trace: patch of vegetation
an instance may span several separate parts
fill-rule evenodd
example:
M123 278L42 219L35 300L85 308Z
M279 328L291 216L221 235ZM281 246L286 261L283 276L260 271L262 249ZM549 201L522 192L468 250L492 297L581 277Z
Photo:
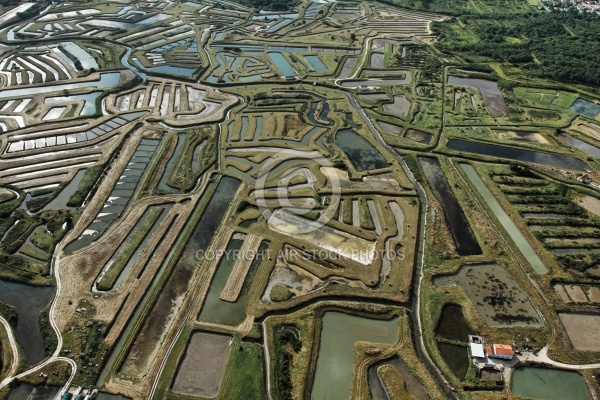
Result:
M0 219L0 237L3 237L6 232L13 227L13 226L17 220L14 216L12 217L8 217Z
M82 179L81 180L77 189L69 199L67 202L67 206L72 207L80 207L83 203L88 194L101 175L105 167L105 164L93 166L87 169Z
M37 215L28 215L22 210L16 210L14 215L0 222L0 233L5 236L0 246L0 274L2 278L26 283L49 284L43 281L47 278L38 279L48 275L49 270L47 262L39 263L18 255L20 250L36 259L46 261L49 257L37 249L24 245L29 237L35 246L39 246L41 250L50 253L71 227L71 217L69 212L65 210L56 211L52 210L45 211ZM66 229L61 229L67 223Z
M232 350L230 359L227 365L225 373L225 380L219 397L222 399L262 399L267 398L264 377L263 360L261 348L257 343L251 343L241 342Z
M14 254L25 242L35 228L43 223L42 219L36 215L34 216L30 216L19 210L15 215L19 222L13 226L6 234L0 246L0 251L10 254Z
M437 12L455 16L495 12L500 14L505 13L509 10L514 13L521 13L531 10L531 6L526 2L511 0L488 0L484 1L478 0L380 0L384 3L411 9L422 10L433 12Z
M25 195L21 190L18 198L13 195L9 197L8 195L2 197L2 201L0 204L0 220L4 220L4 219L9 217L15 209L19 206Z
M78 365L77 373L74 380L81 386L91 386L95 384L106 356L107 348L104 339L107 331L107 327L105 323L94 319L96 312L95 308L85 300L81 300L76 307L82 311L75 314L69 323L70 329L63 333L64 340L62 353L73 359Z
M528 167L517 163L511 162L509 166L512 172L516 174L518 176L532 178L538 178L537 174L536 174Z
M270 293L270 297L271 301L276 302L280 302L288 300L293 296L293 293L287 288L281 285L277 285L273 286Z
M409 169L412 173L416 180L423 185L424 184L426 184L426 182L423 175L418 161L416 156L411 154L411 155L402 156Z
M52 194L58 190L55 188L41 188L43 189L39 189L31 191L30 194L33 198L47 194Z
M449 22L434 22L432 26L434 33L440 36L440 41L436 46L442 51L448 53L457 53L467 57L471 55L483 57L490 60L510 63L524 73L537 77L555 80L560 82L586 84L596 86L600 85L600 16L592 13L566 12L561 11L549 12L540 12L474 15L465 15ZM473 33L465 36L465 31ZM519 40L507 40L515 37Z
M8 190L1 188L0 189L0 203L15 199L16 197L14 193Z
M405 45L404 56L403 55L403 50L398 51L393 57L392 62L393 66L397 67L414 68L418 68L420 72L422 81L440 81L442 74L442 62L428 50L427 46L414 44L415 45Z
M46 1L41 1L37 2L31 7L24 11L20 12L17 13L17 16L22 20L28 19L38 15L38 14L48 6L48 2ZM2 4L3 5L4 5L4 1L8 0L4 0ZM13 3L11 2L11 4L15 4Z
M49 316L49 307L41 313L39 319L40 329L42 336L44 344L45 352L46 356L50 356L54 351L56 349L58 342L55 331L53 329L50 323Z
M8 304L1 301L0 302L0 315L6 319L6 320L13 329L16 329L17 319L17 314L16 310L13 306Z
M30 257L40 261L43 262L47 262L48 260L48 255L45 253L34 247L27 245L29 244L25 244L20 248L19 252Z
M596 253L591 253L589 254L576 254L558 255L557 258L560 263L567 269L583 273L589 269L600 264L600 254ZM586 274L588 278L596 279L600 278L598 276L590 274Z
M45 236L45 240L40 238L39 236L32 235L31 240L39 247L48 252L52 252L57 244L72 227L73 223L73 219L70 213L64 210L54 212L54 217L47 222L44 230ZM39 242L35 241L39 238Z
M246 6L264 10L283 11L290 10L294 7L301 3L297 0L240 0L240 3Z
M208 126L188 131L187 130L183 148L178 159L167 181L168 185L179 189L184 192L191 190L195 185L197 180L217 160L218 147L216 131L214 126ZM196 148L202 141L206 141L206 143L197 156L199 160L194 160L194 153ZM196 161L199 165L195 173L192 168Z
M554 251L563 248L573 249L575 253L563 254L555 254L557 262L567 271L589 275L586 271L600 262L600 254L586 253L587 248L597 248L598 244L591 242L578 242L579 239L595 239L600 238L600 218L591 214L572 199L582 194L563 183L549 180L539 175L528 167L517 163L510 163L509 168L511 175L504 175L498 166L494 172L490 173L493 181L517 214L523 216L525 225L542 245L550 251Z
M17 255L3 254L0 251L0 265L2 265L2 269L0 271L0 275L2 279L33 284L37 282L39 277L46 269L46 267Z
M69 363L62 361L56 361L47 365L34 373L25 376L18 379L18 382L27 383L36 386L56 386L61 387L69 378L72 370ZM40 398L37 396L33 396L30 398L35 399Z
M154 224L163 211L163 208L156 208L151 210L143 220L138 228L134 231L129 239L127 244L114 260L114 261L108 270L100 280L97 285L98 289L106 291L111 290L125 267L135 252L146 237Z
M279 400L285 400L292 399L292 387L291 371L294 355L300 351L302 347L302 343L298 337L299 333L296 327L292 325L280 325L275 328L274 341L276 359L275 372L275 377Z
M527 113L534 118L538 119L551 120L560 120L561 116L557 113L553 111L545 110L528 110Z

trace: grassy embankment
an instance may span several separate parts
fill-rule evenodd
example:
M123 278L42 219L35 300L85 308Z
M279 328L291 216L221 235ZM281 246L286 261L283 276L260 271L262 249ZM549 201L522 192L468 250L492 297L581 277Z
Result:
M144 219L139 222L134 229L134 231L127 236L127 243L118 255L114 259L108 270L98 282L96 287L100 290L106 291L111 290L125 267L139 246L146 237L156 221L164 210L161 208L155 208L150 210Z

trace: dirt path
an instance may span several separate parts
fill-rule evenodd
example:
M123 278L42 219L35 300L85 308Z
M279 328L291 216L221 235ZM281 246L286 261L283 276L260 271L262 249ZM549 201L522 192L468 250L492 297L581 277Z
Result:
M254 234L248 234L240 250L240 255L233 267L225 286L222 291L219 299L230 302L235 302L239 296L248 273L253 263L254 258L253 256L259 247L262 241L262 237Z
M18 349L15 338L11 328L8 322L4 318L0 316L0 323L4 326L9 342L11 348L12 356L11 364L6 378L0 382L0 387L4 387L6 385L11 381L13 376L17 369L19 361Z
M56 305L61 289L61 282L59 272L60 255L65 244L67 243L66 240L62 240L57 247L56 255L53 260L56 283L56 294L52 302L49 314L49 322L57 337L57 346L53 354L43 362L35 367L25 371L17 375L11 376L14 371L0 383L0 389L9 384L15 380L30 374L34 374L54 362L59 361L67 362L71 367L71 375L61 390L57 394L55 399L59 399L61 394L69 388L77 370L77 364L71 359L59 356L63 343L63 339L55 320L55 315ZM11 348L16 356L18 357L16 350L16 343L12 343L15 340L9 326L3 318L0 322L7 328L9 340L11 340Z
M144 384L150 388L147 398L152 400L158 387L166 362L169 358L176 342L177 342L187 324L198 316L207 294L218 265L218 257L206 264L193 278L188 291L183 301L182 310L188 310L187 313L180 313L172 322L168 332L165 336L160 349L156 357L162 360L159 364L156 360L144 380ZM232 228L222 223L208 248L214 251L224 250L233 232ZM236 209L230 206L221 221L228 221ZM238 193L244 193L247 189L246 185L242 184L238 190ZM173 327L178 327L177 331Z

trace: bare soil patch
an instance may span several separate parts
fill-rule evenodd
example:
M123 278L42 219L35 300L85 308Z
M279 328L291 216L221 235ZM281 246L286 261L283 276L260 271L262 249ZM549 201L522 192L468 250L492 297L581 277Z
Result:
M184 357L178 369L176 377L173 385L173 391L180 394L199 396L210 398L215 397L218 393L225 367L229 354L232 337L227 335L203 332L194 332L189 341Z
M596 303L600 302L600 288L598 287L591 287L588 292L588 297L590 302L595 303Z
M570 298L575 302L580 303L584 303L588 301L586 294L584 292L580 286L572 285L566 285L565 289L569 295Z
M384 104L383 107L384 111L403 117L407 115L410 108L410 103L407 98L401 95L395 95L392 103Z
M543 144L548 144L548 141L540 134L536 132L511 131L499 130L493 130L493 132L498 138L502 139L531 142Z
M430 144L431 141L433 137L434 136L429 133L413 129L409 129L405 134L405 138L416 142L426 144Z
M577 199L576 200L577 203L583 207L588 211L596 215L600 216L600 200L591 196L586 195Z
M575 349L585 351L600 351L600 337L597 333L600 328L600 314L595 314L560 313L559 316L562 323Z
M568 303L570 302L570 300L565 289L563 285L556 285L555 284L554 289L556 293L563 302Z
M398 135L402 132L403 128L400 126L389 123L382 121L377 121L378 124L384 132L390 134L394 135Z

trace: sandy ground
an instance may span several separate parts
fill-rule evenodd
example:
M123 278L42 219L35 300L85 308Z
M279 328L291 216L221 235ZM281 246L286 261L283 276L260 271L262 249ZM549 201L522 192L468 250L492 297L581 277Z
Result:
M575 349L585 351L600 351L600 335L598 335L598 331L600 328L600 315L567 313L560 313L559 316L562 323Z
M434 136L430 134L425 132L413 129L409 129L404 136L406 138L420 143L429 144L430 142L433 137Z
M326 226L317 227L319 226L310 220L294 215L276 210L273 214L273 218L269 218L269 227L273 230L280 233L293 236L296 238L341 256L349 258L366 266L371 264L373 260L373 253L375 249L375 243L339 230ZM315 230L307 233L302 232L302 228L311 225L315 225Z
M565 285L565 289L569 296L574 302L579 303L583 303L588 302L587 296L586 295L580 286L572 285Z
M407 115L410 108L410 102L404 96L400 95L395 95L392 103L388 103L383 105L384 111L403 117Z
M115 238L114 234L117 226L124 228L123 223L117 223L103 235L99 242L90 246L83 252L69 256L63 256L60 261L60 275L62 283L62 289L58 300L55 314L56 322L61 330L65 329L76 307L69 303L77 304L77 300L85 293L89 293L89 289L104 264L119 244L121 240L115 240L111 243L108 238ZM137 131L131 140L124 145L119 158L114 163L97 191L93 202L88 205L74 228L63 242L66 244L80 236L81 232L91 223L103 206L104 202L132 155L141 137ZM110 319L109 315L102 315L108 310L103 307L99 307L98 319ZM137 218L133 217L131 223L136 224ZM104 242L110 245L98 245Z
M588 211L597 215L600 216L600 200L591 196L586 195L577 199L576 198L576 202L583 207Z
M300 297L314 292L325 287L332 282L358 288L367 289L367 286L360 281L343 278L330 271L323 273L321 266L304 258L298 253L296 253L288 259L290 248L285 249L278 256L268 282L261 299L265 303L272 303L271 296L271 289L277 285L283 286L293 293L295 297ZM315 272L321 272L320 276L316 276ZM296 263L299 259L302 260L302 263Z
M180 394L206 397L211 398L215 397L218 393L225 367L229 354L232 337L227 335L207 333L203 332L195 332L190 339L183 360L180 365L173 386L173 391Z
M589 123L589 124L579 118L573 123L572 128L576 130L584 133L587 135L600 140L600 126L596 125L597 124Z
M591 268L586 271L591 275L596 276L600 276L600 266L595 266Z
M9 189L0 188L0 203L8 200L16 196L14 194L13 192L8 190Z
M394 194L399 191L403 190L392 173L386 173L366 176L362 178L362 181L350 180L348 172L332 167L320 167L320 171L326 176L336 176L338 177L341 188L345 190L358 190L366 192L370 190L383 191L388 191Z
M554 289L556 293L563 302L568 303L570 302L570 300L567 294L563 285L556 285L555 284Z
M564 303L568 303L572 301L578 303L596 303L600 302L600 287L596 286L590 286L587 290L582 287L578 285L555 285L554 290Z
M541 134L533 132L525 137L520 137L516 132L512 131L494 130L494 134L500 139L519 140L539 143L542 144L548 144L548 142Z
M596 303L600 302L600 288L595 286L596 287L591 287L588 292L588 297L591 303Z

